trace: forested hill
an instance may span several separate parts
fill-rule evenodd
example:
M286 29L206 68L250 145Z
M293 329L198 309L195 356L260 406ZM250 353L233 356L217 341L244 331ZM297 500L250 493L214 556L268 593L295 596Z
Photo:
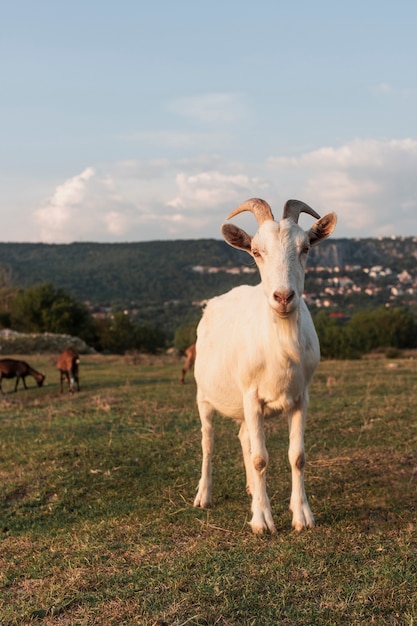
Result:
M14 286L25 287L46 281L65 289L80 300L101 304L141 302L164 302L172 300L187 300L206 297L218 293L227 282L223 273L206 275L192 270L194 266L231 267L235 265L250 264L251 260L248 255L232 248L221 240L187 240L105 244L97 243L49 244L0 243L0 267Z
M249 255L232 248L221 240L203 239L109 244L93 243L53 244L0 243L0 267L2 271L2 280L22 288L46 281L64 289L80 300L103 305L155 302L165 302L175 300L190 301L202 299L218 294L237 284L259 282L257 272L247 272L231 273L234 266L247 270L255 267ZM347 266L366 268L378 265L390 268L394 273L406 270L415 273L417 261L417 238L367 239L329 239L311 250L308 263L312 267L331 267L338 266L344 271Z

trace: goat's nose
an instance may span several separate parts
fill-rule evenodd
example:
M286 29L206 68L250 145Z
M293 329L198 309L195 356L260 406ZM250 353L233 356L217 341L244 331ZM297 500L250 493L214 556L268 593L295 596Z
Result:
M284 291L275 291L274 294L274 299L280 304L284 305L288 305L293 299L295 294L294 290L288 290Z

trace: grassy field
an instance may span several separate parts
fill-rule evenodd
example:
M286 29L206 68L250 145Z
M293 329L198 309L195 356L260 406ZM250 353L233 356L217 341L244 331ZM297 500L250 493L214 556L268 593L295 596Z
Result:
M40 389L28 378L29 390L13 393L14 380L2 383L6 393L0 400L0 537L0 624L5 625L170 625L241 626L374 624L411 625L417 623L417 422L416 418L417 360L371 360L321 363L313 384L306 440L306 489L318 527L299 534L292 531L289 511L290 477L287 455L288 436L285 419L268 424L268 490L278 531L277 535L254 536L249 529L250 510L236 424L217 417L214 470L214 508L208 511L194 509L192 503L200 472L200 427L195 405L195 386L191 375L184 386L179 385L181 362L155 359L134 361L123 357L83 356L80 373L81 393L59 395L57 374L51 357L26 357L32 366L47 373L47 385Z

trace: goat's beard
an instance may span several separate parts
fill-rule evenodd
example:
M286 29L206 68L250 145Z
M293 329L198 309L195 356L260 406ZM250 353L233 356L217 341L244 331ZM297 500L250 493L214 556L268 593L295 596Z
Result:
M299 323L299 311L298 309L286 317L280 317L275 313L274 318L275 326L282 352L283 361L288 359L295 363L301 363L301 352Z

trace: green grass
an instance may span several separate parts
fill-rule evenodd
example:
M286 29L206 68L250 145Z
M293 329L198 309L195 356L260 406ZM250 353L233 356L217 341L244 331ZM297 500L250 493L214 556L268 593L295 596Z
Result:
M0 400L0 623L6 625L169 625L240 626L374 624L411 625L417 623L417 421L415 415L417 384L417 361L397 359L393 368L387 360L321 363L312 386L306 441L306 489L318 527L300 534L292 531L289 511L290 475L287 459L288 436L285 418L268 424L268 489L279 534L256 536L249 531L250 501L245 492L245 477L235 423L217 417L214 468L214 508L207 512L191 506L201 470L200 424L195 407L195 386L190 374L184 387L179 382L181 361L92 356L81 357L81 393L59 395L57 372L50 357L26 357L27 361L47 374L47 385L40 389L28 378L29 390L12 393L14 381L3 382L6 393Z

